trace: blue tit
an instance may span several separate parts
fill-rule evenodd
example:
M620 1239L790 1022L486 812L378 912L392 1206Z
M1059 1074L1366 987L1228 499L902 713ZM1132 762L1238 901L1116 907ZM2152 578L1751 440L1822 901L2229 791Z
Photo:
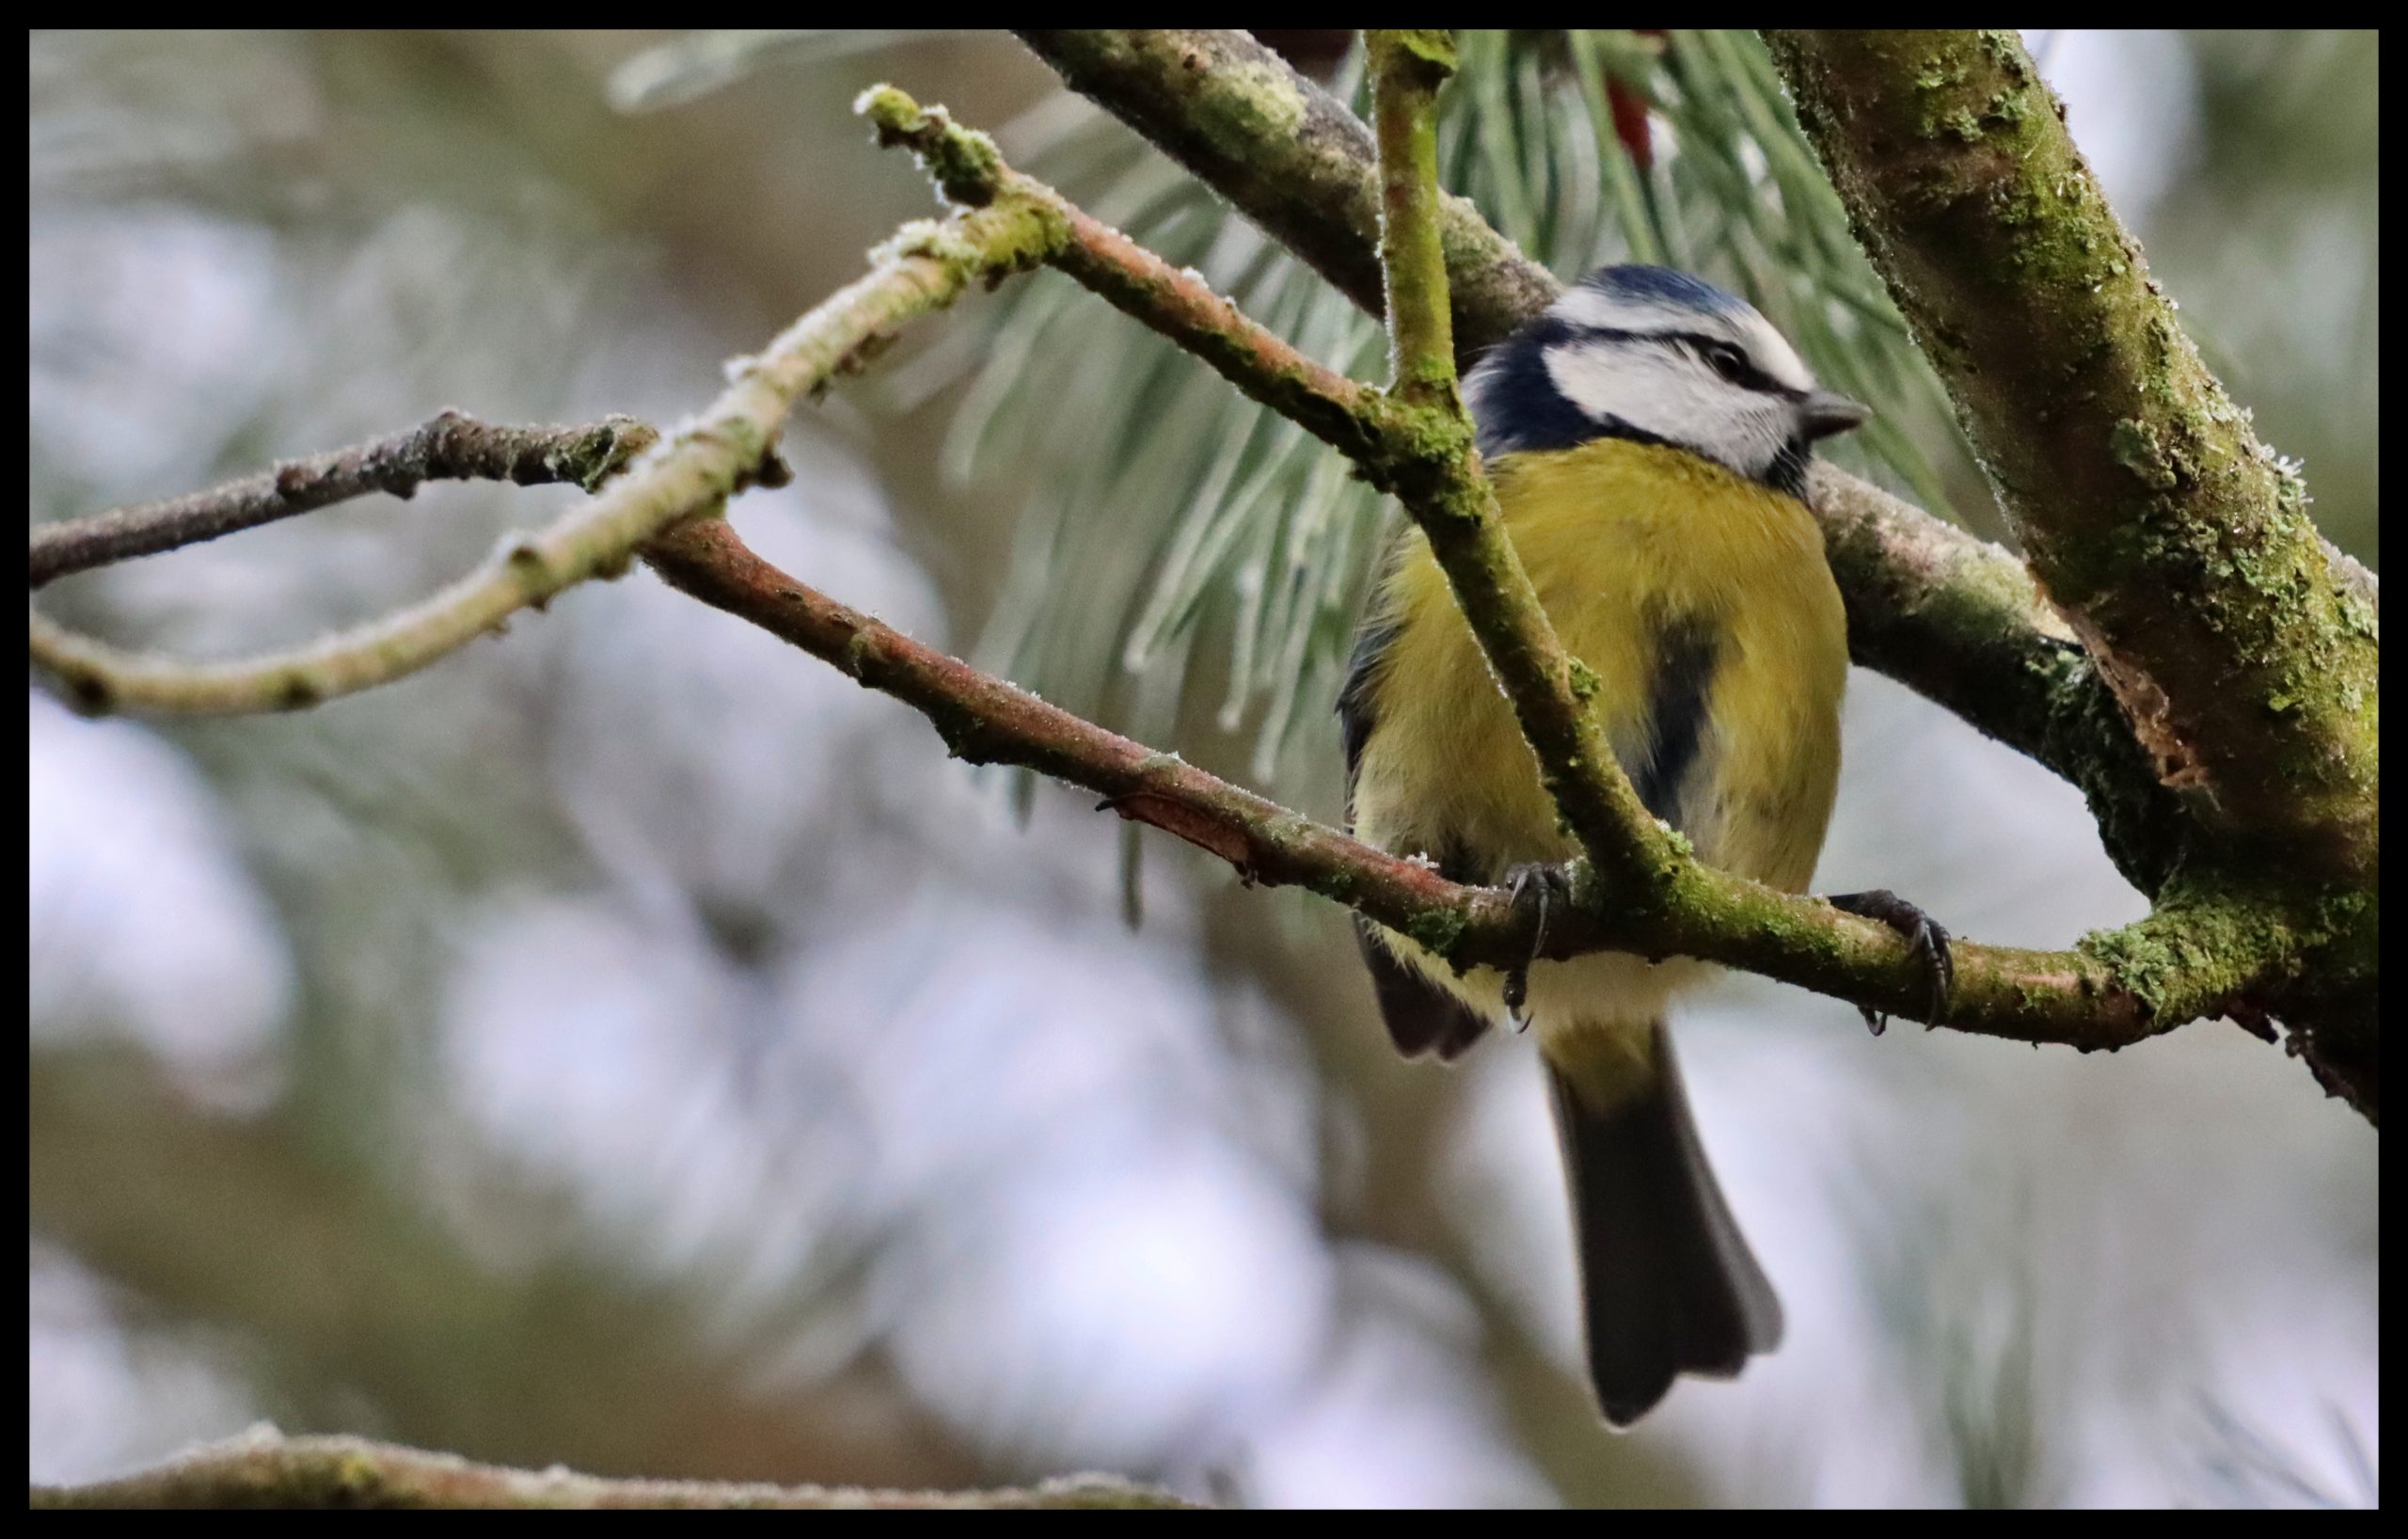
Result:
M1814 441L1863 421L1867 408L1820 387L1788 342L1748 303L1697 278L1656 266L1601 268L1484 357L1465 380L1465 397L1506 530L1563 645L1596 675L1592 705L1640 799L1708 865L1795 892L1809 884L1833 803L1847 646L1844 608L1801 491ZM1606 1420L1625 1427L1656 1404L1681 1372L1727 1378L1780 1340L1780 1303L1719 1191L1688 1109L1664 1022L1670 999L1711 971L1698 960L1603 954L1532 964L1515 991L1546 1068L1574 1214L1591 1377ZM1577 854L1539 779L1534 759L1421 533L1404 532L1364 618L1340 703L1354 835L1394 854L1428 857L1451 881L1513 885ZM1486 967L1459 974L1407 938L1366 921L1361 944L1386 1027L1402 1052L1454 1058L1508 1014L1507 975Z

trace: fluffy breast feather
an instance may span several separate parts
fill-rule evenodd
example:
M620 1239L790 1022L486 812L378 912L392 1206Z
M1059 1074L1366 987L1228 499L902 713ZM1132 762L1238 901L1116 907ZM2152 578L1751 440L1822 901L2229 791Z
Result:
M1568 451L1504 455L1490 467L1510 535L1560 638L1599 677L1594 706L1624 768L1643 770L1656 746L1651 714L1671 635L1706 638L1713 651L1695 759L1671 817L1708 864L1795 890L1808 883L1828 819L1838 766L1837 711L1846 674L1845 618L1813 517L1794 499L1669 446L1603 439ZM1383 642L1350 689L1357 743L1353 801L1358 835L1397 852L1424 852L1487 881L1516 862L1567 858L1575 852L1537 779L1535 765L1423 538L1409 533L1366 627Z

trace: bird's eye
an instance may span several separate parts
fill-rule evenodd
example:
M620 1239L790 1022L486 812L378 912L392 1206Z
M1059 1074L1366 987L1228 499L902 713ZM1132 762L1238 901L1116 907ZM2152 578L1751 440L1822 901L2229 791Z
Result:
M1710 341L1699 348L1702 358L1725 381L1745 387L1752 385L1756 373L1745 355L1736 347L1727 342Z

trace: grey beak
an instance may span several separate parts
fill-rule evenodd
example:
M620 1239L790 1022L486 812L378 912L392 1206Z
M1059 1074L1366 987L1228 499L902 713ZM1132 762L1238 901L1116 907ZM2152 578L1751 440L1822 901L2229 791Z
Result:
M1849 430L1868 420L1873 414L1870 408L1852 399L1833 391L1815 389L1799 399L1798 408L1806 437L1819 438Z

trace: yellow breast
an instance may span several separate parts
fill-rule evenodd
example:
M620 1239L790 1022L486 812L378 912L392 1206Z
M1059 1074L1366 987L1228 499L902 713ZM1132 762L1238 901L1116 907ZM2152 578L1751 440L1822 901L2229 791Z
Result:
M1829 817L1838 767L1838 709L1846 669L1845 616L1814 519L1796 500L1671 448L1604 438L1570 451L1507 454L1489 467L1508 532L1561 640L1599 678L1593 704L1626 767L1644 762L1667 633L1704 636L1712 647L1693 771L1679 818L1702 860L1795 891L1808 884ZM1537 779L1535 765L1422 536L1411 533L1378 598L1372 620L1393 629L1366 697L1374 720L1357 769L1354 808L1358 835L1391 850L1473 859L1489 878L1515 862L1563 859L1574 853Z

